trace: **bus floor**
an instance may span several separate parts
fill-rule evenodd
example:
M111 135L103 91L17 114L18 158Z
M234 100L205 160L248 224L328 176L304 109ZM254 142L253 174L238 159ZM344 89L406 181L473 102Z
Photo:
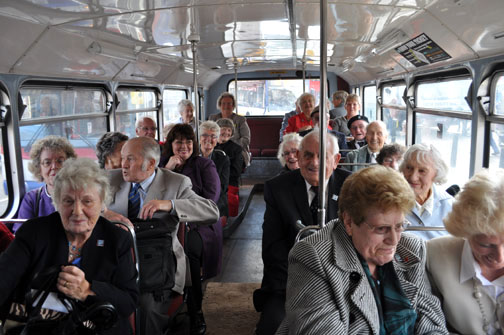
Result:
M263 271L263 265L261 255L262 225L265 208L262 191L254 193L243 221L229 237L224 240L223 251L222 269L220 274L204 283L205 289L203 304L203 310L207 326L207 335L249 335L254 333L254 329L260 314L254 310L252 299L253 291L260 287ZM253 185L244 184L240 188L240 210L251 192ZM183 323L174 333L178 335L187 334L189 318L184 318Z

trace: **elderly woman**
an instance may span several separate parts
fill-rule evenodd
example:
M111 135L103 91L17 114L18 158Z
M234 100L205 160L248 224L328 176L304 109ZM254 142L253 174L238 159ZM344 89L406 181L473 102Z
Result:
M440 226L444 217L450 212L452 207L453 197L435 184L442 184L446 181L448 169L439 152L433 145L415 144L408 149L404 155L403 160L399 168L415 193L416 203L412 210L407 216L408 221L413 225L420 226ZM445 232L435 231L415 232L426 240L447 234Z
M186 238L186 251L189 261L192 285L189 291L188 308L191 321L191 334L206 330L202 309L202 301L203 297L201 281L215 276L221 271L223 239L221 222L217 221L214 225L204 226L189 223L189 231ZM160 166L182 174L190 178L192 183L192 188L195 193L202 197L218 202L221 186L215 165L211 160L198 156L198 150L194 150L198 145L195 134L190 125L186 124L177 124L170 131L165 142L160 162ZM200 274L202 268L202 277Z
M356 172L346 179L339 196L339 221L332 221L319 232L295 244L289 255L286 312L286 316L277 334L399 334L448 334L439 301L431 292L425 273L425 251L424 242L416 236L402 233L406 223L404 216L414 204L414 194L400 174L382 166L374 166Z
M121 150L124 145L129 138L125 135L119 132L110 132L104 134L99 140L96 146L96 153L100 167L100 168L108 170L112 169L121 168Z
M347 111L346 115L335 118L333 124L333 130L338 131L343 133L347 136L351 135L350 129L348 127L348 121L359 113L361 107L360 102L360 97L356 94L349 94L346 99L345 106L346 111Z
M315 106L315 98L312 94L308 93L303 93L298 99L301 112L291 117L288 121L288 125L284 132L284 134L303 131L313 128L313 123L310 116L312 111Z
M77 157L74 149L66 138L51 135L36 141L33 145L30 151L30 155L31 161L28 166L29 170L37 180L46 183L41 187L31 191L26 194L21 202L17 217L21 219L29 219L49 215L55 211L51 197L54 191L54 180L57 173L61 168L66 159ZM17 222L12 229L16 231L22 224Z
M251 137L250 130L245 117L239 115L233 112L236 107L236 101L234 96L228 92L224 92L219 97L217 101L217 107L221 112L210 116L208 120L216 121L225 118L230 119L234 125L234 130L232 134L231 140L241 146L244 165L248 166L250 162L249 146Z
M234 142L230 140L234 132L234 125L231 119L220 119L216 121L220 128L220 134L216 148L224 151L229 158L230 162L230 172L228 190L228 205L229 215L234 217L238 215L239 199L239 179L244 166L243 157L241 154L241 147Z
M400 165L402 161L403 155L405 153L406 149L404 146L397 143L392 143L394 144L384 145L380 151L376 158L376 162L381 165L389 167L398 170Z
M282 141L279 146L277 154L277 157L283 167L281 174L294 170L299 169L297 154L298 149L302 139L301 136L296 133L289 133L284 136Z
M61 269L58 276L54 292L79 301L87 305L99 301L109 302L116 308L119 318L116 326L103 334L131 334L128 316L134 311L138 298L138 289L136 283L137 275L131 255L131 239L128 233L100 216L108 195L108 178L95 162L85 157L66 161L55 179L53 199L57 211L48 216L39 217L28 221L19 229L14 240L9 247L0 257L0 305L4 304L13 292L14 303L22 303L25 295L36 284L33 280L35 275L52 266L57 266Z
M194 131L196 126L194 116L194 106L193 104L190 100L186 99L182 99L178 104L178 109L180 116L181 117L177 120L177 124L178 123L190 124Z
M226 217L229 215L228 210L228 190L230 170L230 160L224 151L220 149L215 149L220 133L220 127L215 121L205 121L199 126L200 144L200 152L202 157L210 159L214 162L219 176L221 186L219 199L217 203L221 217Z
M504 169L491 172L483 170L474 175L455 199L452 210L444 220L446 229L454 236L446 236L427 241L427 266L434 292L438 292L450 331L459 334L502 334L504 327L504 251Z

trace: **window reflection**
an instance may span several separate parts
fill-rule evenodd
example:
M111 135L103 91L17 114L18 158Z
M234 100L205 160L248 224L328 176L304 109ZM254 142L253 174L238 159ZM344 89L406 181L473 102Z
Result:
M364 104L363 102L364 110L364 114L368 119L371 122L376 120L376 86L368 86L364 87Z

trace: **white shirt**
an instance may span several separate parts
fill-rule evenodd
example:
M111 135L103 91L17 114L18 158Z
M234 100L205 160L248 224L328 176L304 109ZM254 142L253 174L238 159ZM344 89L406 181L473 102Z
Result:
M378 156L378 152L374 152L370 151L369 147L368 146L367 150L370 156L370 163L372 163L376 164L377 163L376 159L377 154Z
M312 201L315 196L315 192L312 190L311 189L312 185L310 184L305 180L305 182L308 198L309 204L310 206ZM325 183L325 197L327 200L328 189L327 187L329 179L327 179Z
M415 206L420 216L422 215L424 211L426 211L430 214L432 215L434 206L433 193L434 193L432 188L431 187L430 194L430 195L424 203L425 204L421 205L417 202L415 202Z

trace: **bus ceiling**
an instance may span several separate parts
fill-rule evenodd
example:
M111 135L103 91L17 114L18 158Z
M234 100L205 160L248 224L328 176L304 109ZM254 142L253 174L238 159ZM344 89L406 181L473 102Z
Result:
M198 55L198 84L208 88L221 76L226 74L254 72L260 70L301 70L318 71L320 63L320 3L316 1L273 0L260 3L248 0L233 3L223 0L158 2L154 1L112 2L90 0L26 1L4 1L0 3L0 73L27 74L47 77L118 81L128 83L169 84L191 86L194 72L189 36L196 35L200 37L197 47ZM327 10L327 55L328 71L336 74L352 85L378 79L398 77L405 74L442 67L471 60L504 54L504 1L500 0L435 0L357 1L330 1Z

